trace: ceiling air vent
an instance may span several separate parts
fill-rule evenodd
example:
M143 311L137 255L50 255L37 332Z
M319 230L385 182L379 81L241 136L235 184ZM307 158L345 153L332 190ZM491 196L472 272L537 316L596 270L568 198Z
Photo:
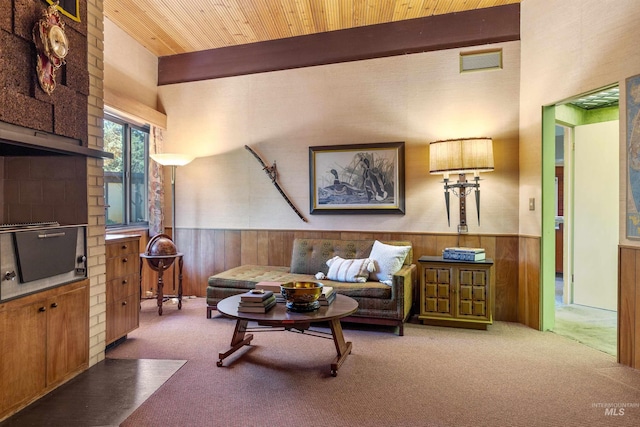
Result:
M481 51L460 53L460 73L466 72L502 69L502 50L494 50L490 51Z

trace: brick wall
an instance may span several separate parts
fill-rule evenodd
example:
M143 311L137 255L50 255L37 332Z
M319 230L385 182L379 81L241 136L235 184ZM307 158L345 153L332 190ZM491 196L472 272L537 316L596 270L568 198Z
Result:
M32 30L34 25L42 15L42 10L49 5L44 1L0 0L0 8L3 12L0 19L0 97L0 121L57 134L79 140L86 146L87 142L87 127L86 114L89 89L89 75L87 71L87 22L86 1L79 1L81 23L63 17L66 33L69 40L69 53L65 59L66 63L57 73L57 85L55 90L50 96L40 88L36 72L35 47L32 37Z
M90 284L90 337L89 362L91 366L104 359L104 353L106 334L106 276L105 233L105 213L103 159L87 159L88 237L87 241L88 249L88 261ZM103 73L104 69L103 60L103 41L104 37L103 16L103 0L87 0L87 55L90 87L88 101L88 146L92 148L101 149L103 145Z
M3 196L4 208L4 223L15 223L56 221L63 225L85 224L87 216L87 201L85 184L87 177L86 158L77 156L35 156L33 157L5 157L4 162L4 192Z

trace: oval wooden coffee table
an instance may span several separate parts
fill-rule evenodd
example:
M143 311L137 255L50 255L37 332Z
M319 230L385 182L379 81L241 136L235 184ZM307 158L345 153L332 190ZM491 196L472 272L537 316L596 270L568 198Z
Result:
M238 312L238 305L240 301L240 295L232 296L224 299L217 304L217 311L223 315L237 320L229 351L219 353L218 367L223 366L223 360L244 346L250 344L254 334L247 334L249 321L253 321L263 326L281 327L287 330L296 329L303 332L309 328L312 323L323 322L328 322L331 330L331 334L337 351L337 356L331 364L331 373L335 378L338 369L352 350L352 342L345 342L340 319L354 313L358 307L358 302L350 297L338 294L333 303L327 306L322 306L317 310L309 312L294 312L287 310L284 303L278 303L266 313L258 313Z

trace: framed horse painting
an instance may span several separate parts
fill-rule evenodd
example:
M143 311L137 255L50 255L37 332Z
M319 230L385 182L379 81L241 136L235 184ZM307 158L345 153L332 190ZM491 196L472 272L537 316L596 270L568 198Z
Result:
M388 142L383 143L324 146L309 147L310 214L405 214L404 169L404 142Z

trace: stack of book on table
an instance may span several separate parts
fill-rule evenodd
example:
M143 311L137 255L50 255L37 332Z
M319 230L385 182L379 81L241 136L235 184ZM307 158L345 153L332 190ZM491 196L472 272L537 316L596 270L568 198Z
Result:
M453 247L452 247L448 248L445 248L442 255L443 259L447 259L465 261L482 261L486 259L485 250L482 248Z
M271 309L276 303L276 299L275 295L272 291L258 290L254 290L241 294L241 296L238 308L238 312L245 312L264 313Z
M327 286L323 286L321 295L319 298L320 305L330 305L335 300L336 296L336 292L334 292L334 288L332 287Z
M261 289L265 291L269 291L274 292L277 303L284 303L285 301L280 292L280 288L281 282L268 282L258 282L255 287L255 289ZM336 299L336 294L333 287L328 286L324 285L322 289L322 293L319 299L321 305L329 305Z

